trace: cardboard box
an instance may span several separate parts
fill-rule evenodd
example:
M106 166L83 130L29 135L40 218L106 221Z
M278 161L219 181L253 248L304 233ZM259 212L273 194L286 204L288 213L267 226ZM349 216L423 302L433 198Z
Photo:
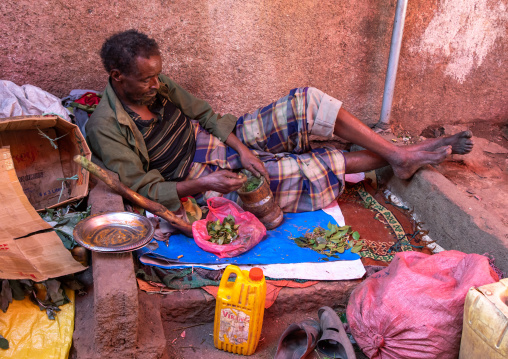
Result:
M0 119L0 147L9 147L17 177L28 200L37 211L61 206L80 199L86 196L88 192L89 173L71 159L78 154L90 159L91 153L82 134L77 126L57 116L21 116Z
M9 148L4 147L0 149L0 279L31 279L35 281L41 281L49 278L53 278L81 271L85 269L80 263L74 260L70 252L65 248L57 234L53 231L46 231L52 228L50 224L44 221L29 202L19 182Z

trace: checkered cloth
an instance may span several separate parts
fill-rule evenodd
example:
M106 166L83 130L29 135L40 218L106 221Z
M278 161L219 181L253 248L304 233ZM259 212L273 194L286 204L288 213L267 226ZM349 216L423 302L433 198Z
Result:
M290 91L288 95L270 105L238 118L235 135L263 161L270 178L270 186L276 201L284 212L300 212L317 210L327 206L343 191L345 164L343 154L337 149L330 147L310 149L307 119L307 88L298 88ZM220 169L242 169L238 153L210 134L195 122L194 127L196 135L196 150L192 165L187 179L199 178ZM218 196L217 192L206 192L203 199ZM235 192L224 196L236 201L238 196Z

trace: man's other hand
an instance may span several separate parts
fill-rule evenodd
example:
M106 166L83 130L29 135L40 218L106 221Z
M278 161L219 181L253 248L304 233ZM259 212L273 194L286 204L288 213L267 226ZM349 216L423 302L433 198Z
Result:
M206 189L216 191L220 193L225 194L238 190L247 180L247 178L236 173L226 170L220 170L201 178L206 182Z
M265 177L265 179L269 184L269 175L262 161L247 147L238 139L234 133L231 133L228 137L225 143L229 146L233 148L239 154L240 158L243 168L251 172L255 176L259 178L261 176Z
M269 184L269 176L263 163L253 152L247 149L240 154L240 160L242 164L243 168L249 170L252 174L258 178L262 175Z

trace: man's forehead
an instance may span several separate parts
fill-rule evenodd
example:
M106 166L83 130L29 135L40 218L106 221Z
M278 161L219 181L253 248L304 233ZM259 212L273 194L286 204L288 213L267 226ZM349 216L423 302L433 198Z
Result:
M146 77L153 76L159 74L162 70L162 60L160 55L153 55L149 57L138 56L134 58L135 64L136 75L142 77Z

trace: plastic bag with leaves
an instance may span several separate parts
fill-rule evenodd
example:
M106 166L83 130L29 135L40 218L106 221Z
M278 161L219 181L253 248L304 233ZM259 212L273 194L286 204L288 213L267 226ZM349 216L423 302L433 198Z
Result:
M206 218L195 222L192 225L193 236L196 243L201 249L214 254L221 258L237 256L248 251L260 242L266 236L266 227L251 213L245 211L235 203L227 199L220 197L214 197L207 200L208 207L209 211ZM230 215L234 220L233 229L230 238L226 235L221 237L220 235L213 241L207 227L208 222L214 222L218 225L217 231L226 229L224 222L231 227L229 220L223 221ZM222 237L222 244L218 243ZM220 225L216 222L220 220Z

